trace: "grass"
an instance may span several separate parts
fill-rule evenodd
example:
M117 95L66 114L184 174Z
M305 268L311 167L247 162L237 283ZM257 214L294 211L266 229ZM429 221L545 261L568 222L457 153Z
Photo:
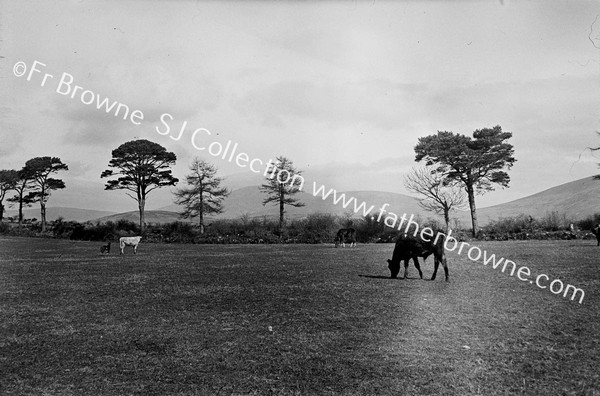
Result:
M600 332L598 264L599 249L591 241L482 242L477 246L531 268L534 274L544 273L586 290L582 305L452 253L448 256L451 283L443 282L443 271L434 282L416 279L417 272L411 263L408 280L390 280L385 259L390 258L394 245L361 245L352 249L335 249L330 245L180 245L141 244L137 254L100 256L100 243L2 237L0 241L0 394L22 395L512 395L600 395ZM426 278L432 274L431 257L423 267Z

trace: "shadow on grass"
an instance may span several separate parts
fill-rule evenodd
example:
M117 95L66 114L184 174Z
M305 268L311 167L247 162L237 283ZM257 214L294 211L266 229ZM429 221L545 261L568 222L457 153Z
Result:
M360 277L373 279L377 279L396 280L430 280L428 279L422 279L414 277L400 278L401 277L396 278L392 278L388 276L374 275L365 275L359 274L358 276Z

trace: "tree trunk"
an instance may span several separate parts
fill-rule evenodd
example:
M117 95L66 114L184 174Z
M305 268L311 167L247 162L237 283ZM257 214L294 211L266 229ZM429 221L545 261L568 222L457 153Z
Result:
M203 218L204 210L204 204L203 200L204 196L203 194L204 192L202 187L201 185L200 194L200 198L199 215L199 219L200 233L204 235L204 216Z
M145 205L145 199L140 197L138 202L139 204L140 225L140 234L143 235L145 230L145 215L144 211Z
M0 223L3 219L4 209L4 205L2 204L0 204Z
M204 229L203 216L203 212L202 207L199 212L199 218L200 234L204 234Z
M23 226L22 225L23 219L23 200L22 195L19 200L19 216L18 214L19 220L19 227Z
M470 185L467 185L467 191L469 204L471 213L472 223L472 233L473 237L476 237L479 231L478 227L476 210L475 199L475 194L474 189L472 184L468 184Z
M448 208L444 208L444 213L445 229L445 233L448 234L449 229L450 215L449 217L450 209Z
M279 225L279 229L280 237L282 236L284 219L284 193L283 193L281 185L280 186L280 210Z
M45 203L42 198L40 201L41 213L41 232L45 232L46 230L46 210Z

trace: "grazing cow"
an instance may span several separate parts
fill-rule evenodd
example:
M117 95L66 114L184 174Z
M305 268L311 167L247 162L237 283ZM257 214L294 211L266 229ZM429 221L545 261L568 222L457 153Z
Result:
M119 241L120 243L120 254L124 254L124 247L127 246L133 246L135 255L137 252L137 247L141 240L142 236L138 236L134 237L121 237Z
M600 224L598 224L592 229L592 233L596 236L597 240L598 241L597 246L600 246Z
M387 260L389 269L391 274L391 278L396 278L400 270L400 262L404 260L404 265L405 269L403 279L407 276L409 260L413 259L414 265L418 269L421 280L423 277L418 261L418 257L423 257L424 261L429 255L433 254L434 258L434 271L431 280L435 280L440 262L444 268L446 281L449 281L449 274L445 255L443 238L439 238L436 244L432 241L426 241L419 238L404 235L397 239L391 260Z
M336 248L341 244L344 248L346 243L350 243L350 247L356 246L355 229L351 228L342 228L337 232L335 240L335 246Z
M109 243L100 247L100 250L103 255L105 253L109 254L110 252L111 242L107 242Z

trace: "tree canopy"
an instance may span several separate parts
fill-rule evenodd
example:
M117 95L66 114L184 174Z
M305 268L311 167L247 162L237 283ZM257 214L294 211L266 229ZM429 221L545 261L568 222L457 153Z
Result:
M279 231L283 231L285 206L301 207L306 205L292 196L299 192L301 188L303 180L300 176L302 172L295 169L291 160L283 156L279 156L276 163L271 165L269 170L270 174L266 178L266 182L260 186L260 190L268 195L263 201L263 205L270 203L276 203L279 207ZM285 175L284 179L281 175Z
M231 193L228 189L220 186L223 179L216 176L217 168L205 161L202 161L196 158L189 167L191 173L186 176L186 182L189 187L180 188L175 191L176 203L183 206L184 210L181 214L184 218L195 217L199 217L200 232L204 234L204 215L209 214L218 214L223 212L223 208L222 201Z
M47 156L43 157L36 157L31 159L26 162L24 172L31 181L31 185L34 190L28 193L27 198L29 202L40 202L42 232L46 231L46 205L52 190L64 189L66 187L63 180L50 177L50 175L62 170L68 170L68 166L61 161L60 158Z
M9 191L14 190L19 179L18 171L14 170L0 170L0 221L2 221L4 213L4 207L3 202L6 195Z
M140 228L143 233L145 227L144 216L145 201L148 193L158 188L175 185L179 180L172 176L170 167L176 163L176 155L158 144L144 139L125 142L112 152L112 158L109 162L109 167L114 169L108 169L102 172L101 178L119 176L117 179L108 180L105 186L106 190L126 189L134 194L125 193L130 197L138 202L138 207L140 215Z
M486 128L474 131L473 138L467 136L446 131L440 131L436 134L420 138L415 148L416 156L416 161L425 161L426 165L434 166L437 172L444 174L448 181L459 181L466 190L471 211L473 230L473 235L477 234L478 230L475 200L475 192L483 193L494 190L494 183L503 187L508 187L510 178L506 170L510 169L515 161L513 146L506 141L512 137L511 132L503 132L499 125L492 128Z

